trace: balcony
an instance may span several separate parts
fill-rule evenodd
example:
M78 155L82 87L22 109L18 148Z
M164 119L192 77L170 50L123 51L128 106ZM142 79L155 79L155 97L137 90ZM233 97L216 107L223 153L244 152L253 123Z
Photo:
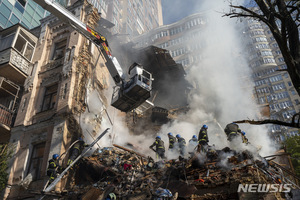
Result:
M6 141L9 137L10 128L11 128L13 121L14 112L17 99L19 94L20 88L21 87L17 85L11 81L6 79L6 78L0 76L0 142Z
M0 104L0 142L5 142L9 140L10 137L10 133L12 122L14 112L10 110L4 106Z
M13 111L10 110L4 106L0 104L0 126L7 128L5 129L10 129L12 123Z
M64 59L64 57L60 57L62 58L59 58L55 60L51 60L45 65L41 67L41 72L43 72L54 69L63 65Z
M17 84L24 84L24 82L27 76L31 73L32 67L32 66L28 60L22 55L19 52L12 48L8 48L0 52L0 72L1 76L5 77L10 80Z

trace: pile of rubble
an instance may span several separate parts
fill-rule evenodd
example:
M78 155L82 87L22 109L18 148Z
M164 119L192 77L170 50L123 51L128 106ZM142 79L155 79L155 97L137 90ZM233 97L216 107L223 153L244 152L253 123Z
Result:
M270 176L266 173L269 166L268 162L262 158L256 159L248 152L237 153L227 148L209 153L196 153L188 159L181 158L174 160L156 162L150 157L144 156L132 150L116 145L113 147L99 149L90 156L83 159L69 172L67 186L64 192L60 194L60 199L105 199L110 193L114 193L118 199L128 199L132 200L137 199L143 200L148 199L192 199L196 200L205 199L267 199L265 198L278 199L283 198L283 193L245 193L237 192L239 184L262 183L273 183L280 182L280 178L275 176Z

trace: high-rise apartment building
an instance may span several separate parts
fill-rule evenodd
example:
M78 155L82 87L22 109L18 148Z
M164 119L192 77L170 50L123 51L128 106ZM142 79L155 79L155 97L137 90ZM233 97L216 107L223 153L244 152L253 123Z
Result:
M168 25L161 26L150 31L142 35L135 37L132 41L136 43L136 48L140 48L152 45L169 50L170 54L176 62L181 64L186 67L197 61L202 58L200 53L205 44L203 40L199 40L199 36L201 32L205 27L206 21L206 17L202 13L198 13L189 16L175 23Z
M124 1L118 0L88 0L91 4L95 6L101 14L101 16L111 22L115 25L112 29L113 34L120 33L118 34L138 35L146 32L163 24L161 0L128 0Z
M48 15L49 13L43 9L32 0L0 0L0 27L4 29L18 23L22 24L24 26L29 29L33 28L39 25L41 23L38 21Z
M270 110L270 118L276 120L290 122L293 115L300 111L300 98L294 88L288 73L283 70L287 68L278 45L268 27L262 23L253 19L248 19L246 22L246 28L244 32L244 37L249 40L247 47L246 47L249 53L249 63L253 72L252 76L255 83L255 87L254 89L258 104L269 104ZM287 137L299 133L299 130L291 128L287 128L279 125L275 125L270 129L277 141L283 141L287 135Z

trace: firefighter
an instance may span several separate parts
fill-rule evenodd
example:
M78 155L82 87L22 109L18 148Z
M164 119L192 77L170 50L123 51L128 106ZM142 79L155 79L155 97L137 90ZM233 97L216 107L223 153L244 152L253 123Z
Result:
M178 141L179 152L181 156L184 156L185 154L186 142L184 138L179 135L181 134L177 134L176 137Z
M227 140L230 141L231 141L235 138L239 137L240 133L241 135L241 130L238 125L239 124L233 123L229 123L231 124L227 124L224 130L227 136Z
M190 153L194 151L195 148L198 144L198 140L196 135L194 135L193 134L192 139L189 140L188 148L188 152Z
M52 183L57 176L57 170L61 169L60 168L59 164L58 163L59 159L58 161L59 155L57 154L53 154L52 159L51 159L47 162L49 163L48 165L47 172L47 176L49 176L49 183Z
M171 132L168 133L169 143L169 150L173 150L174 149L174 145L176 141L176 139Z
M157 158L165 159L163 158L165 158L165 150L164 143L161 138L160 136L156 136L156 140L155 141L149 148L156 152ZM157 149L153 149L154 145L156 148Z
M189 140L189 143L198 143L198 140L196 135L194 135L193 134L192 139Z
M107 197L106 196L105 200L116 200L117 199L115 194L113 193L109 193Z
M247 137L244 135L247 134L243 131L241 131L242 141L243 144L244 142L246 145L249 144Z
M205 151L205 150L207 146L209 141L207 131L208 127L207 125L203 125L200 130L199 133L198 137L199 147L200 149L197 150Z
M85 147L89 146L89 145L85 143L81 137L79 137L78 140L78 142L74 144L75 145L71 148L70 153L70 154L67 165L68 166L80 155Z

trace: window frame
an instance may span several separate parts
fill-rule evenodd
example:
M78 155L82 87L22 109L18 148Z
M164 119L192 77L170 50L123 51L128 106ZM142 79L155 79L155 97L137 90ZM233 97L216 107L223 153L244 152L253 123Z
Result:
M56 83L49 86L45 87L41 109L41 112L48 111L48 110L52 110L55 106L57 102L58 96L58 83ZM46 100L49 96L49 101L47 106L46 101ZM49 92L48 94L46 93ZM52 90L53 88L53 92Z
M42 178L42 173L41 175L42 170L43 160L46 146L46 142L39 142L41 143L33 144L33 145L31 153L30 160L27 161L29 161L29 165L27 170L26 177L31 171L35 171L33 178L34 181ZM39 155L39 149L42 149L42 151L41 155ZM33 162L37 160L37 163L35 163ZM36 166L33 165L37 165L37 168L35 169Z

